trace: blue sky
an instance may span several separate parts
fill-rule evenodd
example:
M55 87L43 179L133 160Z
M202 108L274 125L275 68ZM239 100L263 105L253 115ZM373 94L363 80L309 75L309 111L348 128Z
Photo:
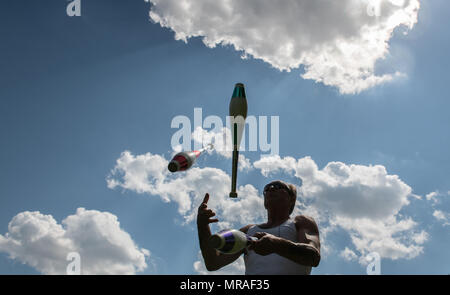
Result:
M383 165L389 175L397 175L421 200L412 197L398 214L413 218L419 229L426 231L428 239L418 245L424 249L414 258L382 259L382 274L450 274L449 227L432 215L435 210L450 213L450 149L448 82L450 41L447 29L450 25L446 13L450 4L445 0L422 1L418 22L406 36L397 31L391 40L388 59L377 64L377 72L391 66L407 74L407 78L381 84L356 94L340 94L337 88L301 78L304 68L281 72L260 59L241 59L242 53L229 46L206 47L200 37L192 38L186 43L174 39L174 32L149 20L150 4L143 1L82 1L82 16L69 18L65 12L67 1L2 1L0 8L0 234L6 236L9 222L20 212L35 211L52 216L59 223L80 208L113 214L138 247L148 249L147 267L137 273L152 274L194 274L199 251L195 223L184 224L175 201L164 202L157 196L123 188L108 189L106 179L125 150L134 155L153 154L169 159L172 152L170 141L175 130L169 127L174 116L183 115L193 119L194 107L202 107L204 117L210 115L226 117L234 83L245 83L250 115L280 116L280 156L299 159L310 156L320 169L333 161L364 166ZM313 274L364 274L366 268L357 261L349 261L338 255L346 246L357 252L346 229L336 228L325 236L330 250ZM40 268L23 262L24 252L12 260L10 252L3 250L0 254L0 274L31 274L43 272ZM289 172L263 177L257 168L239 175L239 183L252 185L259 191L273 177L281 177L302 184ZM230 173L231 160L212 153L200 159L197 167L214 167ZM253 162L260 160L260 152L245 152L245 156ZM437 191L437 202L424 196Z

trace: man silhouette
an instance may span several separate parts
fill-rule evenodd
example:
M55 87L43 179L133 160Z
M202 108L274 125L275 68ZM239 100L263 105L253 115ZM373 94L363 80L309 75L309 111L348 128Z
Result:
M248 251L246 249L234 254L223 254L208 245L208 240L211 235L209 224L220 221L216 218L212 219L217 214L207 207L209 196L208 192L198 209L197 222L200 247L207 270L215 271L233 262L243 254L246 268L245 274L251 275L284 274L310 274L312 267L318 267L320 260L320 243L318 226L312 217L301 215L290 218L296 203L296 186L277 179L264 187L264 205L267 211L267 222L257 225L250 224L241 228L241 232L259 238L249 246Z

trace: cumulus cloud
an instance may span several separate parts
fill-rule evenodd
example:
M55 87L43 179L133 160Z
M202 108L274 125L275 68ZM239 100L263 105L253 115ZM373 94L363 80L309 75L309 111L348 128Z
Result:
M440 210L434 210L433 212L433 216L445 226L450 225L449 218L450 220L450 214L444 212Z
M439 194L436 190L435 192L431 192L427 194L426 194L425 198L426 196L426 200L431 201L433 201L435 203L437 202L437 198L439 195Z
M299 198L293 214L306 214L315 218L319 225L324 253L331 253L333 248L325 241L331 232L341 229L348 233L354 250L341 250L341 256L348 260L357 260L353 255L360 255L359 262L364 261L363 257L372 252L378 252L383 258L396 259L411 259L423 252L423 245L428 239L428 233L420 229L418 223L411 218L400 214L401 209L409 204L409 198L415 198L411 188L396 175L390 175L382 165L369 166L331 162L320 169L311 157L297 158L275 156L264 157L253 163L253 167L261 172L265 177L269 177L274 173L285 173L298 179L298 192ZM216 211L220 228L236 228L246 224L262 222L266 216L262 196L254 186L249 184L239 186L238 193L243 197L236 200L229 198L230 176L221 169L208 167L202 168L196 167L177 175L167 173L167 160L162 156L149 153L135 156L127 151L121 155L107 180L109 188L121 188L158 197L167 202L177 202L180 215L188 222L195 220L197 207L207 191L211 194L209 206ZM200 273L206 272L198 260L193 267Z
M402 208L409 204L409 198L413 197L412 189L397 176L388 174L384 166L379 165L369 166L331 162L321 169L317 165L309 156L297 160L291 157L268 156L261 159L253 164L255 168L260 170L263 175L268 176L276 172L283 172L293 175L301 181L302 185L297 189L302 199L308 202L310 207L315 208L316 214L320 215L319 221L329 224L328 232L333 229L341 228L348 232L357 251L363 256L374 251L378 252L382 257L393 259L417 257L423 250L422 245L427 239L427 233L417 229L417 223L409 218L401 217L399 213ZM350 251L345 251L343 255L347 258L351 257Z
M208 205L215 210L220 221L217 226L221 229L230 228L238 228L247 224L261 222L265 215L265 211L262 197L254 186L249 184L238 187L238 194L245 198L229 199L229 192L231 184L230 176L221 169L208 167L204 168L195 167L177 175L166 172L168 161L162 156L149 153L135 156L128 151L124 151L116 162L116 165L107 178L107 184L110 189L120 188L159 197L166 202L174 202L178 204L178 212L184 219L186 223L194 221L197 213L197 209L207 191L211 196ZM223 271L230 274L242 267L242 262L237 262ZM197 261L194 265L195 269L200 273L206 272L201 261Z
M340 256L344 258L345 260L350 261L354 261L358 259L358 256L352 250L347 247L345 247L345 248L342 252L341 250Z
M403 27L410 30L416 24L420 5L419 0L345 0L337 1L331 0L311 1L307 0L275 1L265 0L261 1L239 0L216 1L204 0L150 0L152 6L149 15L152 21L175 32L175 39L186 41L193 37L201 37L205 45L212 48L218 45L231 45L238 51L243 52L243 59L250 56L268 63L276 69L289 71L304 66L303 78L337 87L342 94L353 94L404 75L393 68L390 72L375 74L377 61L385 58L388 53L390 40L396 28Z
M0 251L8 254L11 259L16 259L34 268L43 274L66 274L67 265L71 262L66 259L69 253L76 252L80 255L81 274L134 274L147 268L146 260L150 255L150 251L138 247L127 232L121 229L116 216L110 213L78 208L75 214L67 217L60 224L50 215L45 215L37 211L33 212L26 211L18 214L12 219L8 226L8 232L4 235L0 235Z
M447 219L444 212L443 212L439 210L434 210L433 212L433 216L437 219L439 220L446 221Z
M411 194L412 189L395 175L389 175L384 166L347 165L341 162L330 162L323 169L319 169L316 163L309 156L296 160L291 157L269 156L255 162L254 167L261 170L262 175L268 176L272 173L282 171L293 174L303 182L298 191L305 199L314 198L315 206L323 210L331 210L336 214L353 218L361 217L375 219L383 218L394 215L405 205L409 203L408 198Z
M242 256L236 260L236 261L231 264L228 265L217 271L211 272L209 272L206 268L200 251L198 254L198 260L194 262L193 266L195 271L199 274L204 275L241 275L245 274L245 265L244 260Z
M231 185L230 175L220 169L208 167L203 168L195 167L181 173L172 174L167 172L168 161L162 156L149 153L135 156L128 151L124 151L116 162L116 165L107 178L108 187L112 189L117 187L137 192L159 197L166 202L174 202L178 204L178 212L184 217L186 222L192 221L195 217L197 207L203 199L206 192L209 192L211 196L209 204L222 216L221 225L227 227L233 224L240 224L253 221L262 217L264 213L263 201L256 188L249 184L238 187L238 194L247 196L245 198L229 199L229 192Z
M394 216L387 219L374 220L368 219L354 219L337 216L331 221L333 226L345 229L350 235L352 242L356 249L360 254L362 258L373 252L379 253L382 258L388 258L393 260L400 259L410 259L415 257L422 253L423 249L422 244L428 239L428 234L424 231L416 231L417 223L410 218L406 218L402 219L398 217ZM364 263L365 259L360 259L360 262Z
M450 196L450 191L449 191L445 193L438 191L434 191L429 193L425 195L425 197L427 201L431 202L431 206L433 211L432 215L436 220L440 222L445 226L450 225L450 215L448 212L444 212L443 210L448 211L448 203L449 199L448 196Z

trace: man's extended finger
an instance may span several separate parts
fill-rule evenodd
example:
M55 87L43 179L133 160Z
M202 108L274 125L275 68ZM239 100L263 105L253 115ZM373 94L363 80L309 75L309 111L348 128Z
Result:
M210 194L206 193L204 199L203 198L202 204L207 204L209 199L209 195Z

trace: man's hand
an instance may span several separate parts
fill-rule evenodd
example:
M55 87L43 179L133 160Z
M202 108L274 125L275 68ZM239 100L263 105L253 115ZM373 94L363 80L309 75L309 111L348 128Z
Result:
M279 239L279 238L273 235L263 232L258 232L253 235L253 236L258 238L258 240L257 241L253 241L249 247L249 250L253 250L254 251L258 254L264 256L274 253L275 253L275 246Z
M209 195L207 192L201 204L198 209L197 221L197 225L201 252L204 259L205 265L208 271L214 271L219 269L226 265L231 263L238 259L242 252L237 253L233 254L222 254L218 251L212 247L208 246L208 240L211 236L211 233L209 225L211 223L217 222L220 220L211 218L217 214L212 209L208 209L207 204L209 199ZM240 230L246 233L249 226L248 226Z
M209 195L207 192L201 204L198 209L197 222L198 227L199 226L203 226L211 224L209 223L214 223L220 221L217 219L210 219L217 214L213 211L214 210L208 209L207 204L209 199Z

